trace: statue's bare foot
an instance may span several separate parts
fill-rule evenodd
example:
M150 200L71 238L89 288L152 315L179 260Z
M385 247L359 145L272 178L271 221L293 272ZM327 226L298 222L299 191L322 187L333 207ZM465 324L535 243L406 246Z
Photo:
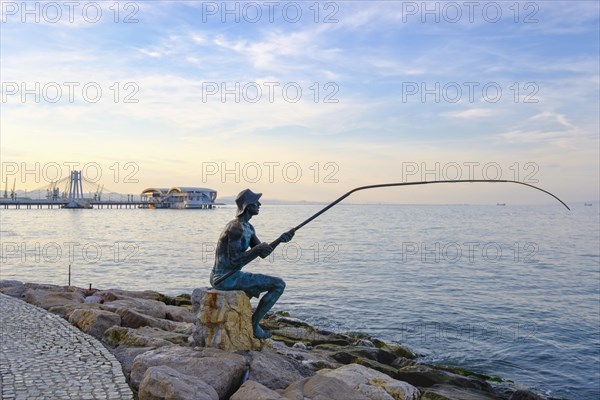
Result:
M256 325L253 329L254 337L256 337L258 339L267 339L271 337L272 336L271 332L267 330L268 331L263 330L260 326Z

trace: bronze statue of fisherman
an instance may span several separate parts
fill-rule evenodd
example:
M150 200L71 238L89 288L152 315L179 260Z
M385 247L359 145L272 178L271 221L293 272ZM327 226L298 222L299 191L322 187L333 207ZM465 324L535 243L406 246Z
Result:
M259 241L253 226L248 222L252 217L259 214L261 193L255 193L248 189L244 189L236 198L237 209L236 218L228 223L218 239L214 266L210 278L211 285L218 290L240 290L245 292L249 298L259 297L261 293L267 292L260 300L252 317L253 332L256 338L265 339L271 336L270 332L264 330L259 326L259 322L274 305L285 289L285 282L280 278L267 275L250 273L240 271L243 267L258 257L265 258L269 256L275 248L268 243ZM294 236L293 229L279 236L278 242L289 242Z
M259 214L260 204L259 199L262 194L253 192L247 188L236 197L237 211L236 218L227 224L218 241L214 266L210 279L211 285L218 290L242 290L250 297L258 297L262 292L267 292L260 301L252 317L254 336L261 339L270 337L270 333L264 331L259 327L259 322L274 305L285 289L285 283L282 279L266 275L240 272L243 267L257 257L266 258L280 242L289 242L293 237L295 232L312 221L355 192L370 189L400 186L451 183L513 183L527 186L541 191L553 197L569 209L569 208L560 198L545 190L523 182L508 180L487 180L454 180L387 183L357 187L349 191L271 243L261 243L249 221L255 215Z

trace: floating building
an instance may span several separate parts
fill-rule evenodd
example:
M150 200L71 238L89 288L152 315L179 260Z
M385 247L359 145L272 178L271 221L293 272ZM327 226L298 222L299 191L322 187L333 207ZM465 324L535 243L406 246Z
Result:
M151 188L145 189L142 193L142 197L145 197L148 208L162 208L185 209L202 209L213 208L218 193L213 189L194 187L174 187L172 188Z

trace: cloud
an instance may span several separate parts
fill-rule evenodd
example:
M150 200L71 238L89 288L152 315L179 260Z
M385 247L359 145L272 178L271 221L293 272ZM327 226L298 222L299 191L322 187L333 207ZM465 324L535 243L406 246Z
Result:
M191 39L196 43L198 44L202 44L206 43L206 39L202 36L196 33L192 33L191 35Z
M419 62L407 62L392 58L380 58L376 56L372 57L369 57L366 62L376 70L373 72L385 77L402 76L424 76L427 72L427 67Z
M567 119L567 117L563 114L555 113L547 111L537 114L530 118L531 121L553 121L567 128L573 129L574 127Z
M297 31L287 34L281 31L267 33L263 38L253 40L245 39L232 40L223 34L216 37L213 42L216 46L233 51L245 57L247 62L252 65L255 69L263 71L275 71L282 72L307 68L316 60L331 59L338 53L340 49L321 47L319 38L325 29Z
M542 149L542 148L555 147L563 149L583 149L589 146L590 142L590 137L584 129L569 122L565 115L548 112L544 112L531 117L522 123L519 127L499 135L504 140L508 143L513 145L524 144L533 146Z
M153 58L160 58L166 56L177 54L181 54L185 52L186 48L185 38L178 35L169 34L168 36L162 39L156 44L152 46L145 48L139 48L138 51L143 54ZM191 40L196 41L192 36Z
M473 108L475 109L470 109L462 111L448 112L440 114L443 116L462 119L471 119L489 117L493 116L497 114L494 110L479 108Z
M161 52L163 51L155 50L139 49L140 52L145 55L155 58L159 58L168 53Z
M573 137L569 132L561 131L550 131L536 130L530 131L514 130L501 134L501 137L512 143L537 143L550 142L555 144L564 145Z

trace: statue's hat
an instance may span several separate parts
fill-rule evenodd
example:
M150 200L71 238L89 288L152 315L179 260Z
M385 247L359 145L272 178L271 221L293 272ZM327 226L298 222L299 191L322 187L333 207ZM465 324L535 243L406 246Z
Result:
M236 216L240 216L245 210L248 204L252 204L257 202L262 195L262 193L254 193L249 189L245 189L238 194L235 200L238 208Z

